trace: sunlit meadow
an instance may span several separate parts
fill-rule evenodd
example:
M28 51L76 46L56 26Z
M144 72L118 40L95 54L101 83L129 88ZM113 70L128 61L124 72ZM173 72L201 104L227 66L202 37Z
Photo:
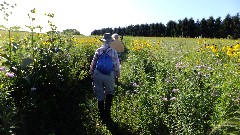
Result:
M174 134L225 134L232 133L230 129L235 129L234 134L238 134L239 124L239 95L240 97L239 84L239 40L217 39L205 39L197 38L193 39L187 38L129 38L129 52L125 62L122 67L121 81L129 87L123 87L124 97L128 102L122 100L121 104L123 108L121 113L125 114L128 118L121 117L125 123L131 123L134 128L143 130L143 124L145 129L144 134L151 134L164 132ZM131 88L131 90L126 90L126 88Z
M128 132L121 130L122 135L127 133L147 135L148 134L170 134L174 135L183 134L210 134L217 135L234 134L238 135L240 130L240 82L239 76L240 56L240 40L222 39L190 38L124 37L122 42L124 43L126 49L122 56L121 73L113 104L112 113L113 120L122 129L127 129ZM89 72L89 67L95 51L101 44L100 37L88 36L77 36L59 33L55 31L57 26L50 20L55 16L50 13L45 15L50 18L48 22L50 30L48 33L39 33L34 30L42 28L39 26L34 26L34 18L30 15L36 13L35 9L30 11L29 18L32 25L28 26L30 32L21 32L8 28L1 32L0 39L0 95L0 111L1 117L0 134L33 134L37 133L44 134L113 134L114 131L101 122L97 114L97 109L96 100L92 93L92 84Z

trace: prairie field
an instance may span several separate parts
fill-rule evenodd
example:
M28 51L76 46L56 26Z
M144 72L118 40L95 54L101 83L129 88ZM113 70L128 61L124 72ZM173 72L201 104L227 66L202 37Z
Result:
M102 43L99 36L79 36L67 35L59 33L39 34L30 32L22 34L21 32L11 33L1 31L0 40L0 113L0 134L52 134L127 134L152 135L156 134L171 135L187 134L196 135L208 134L219 135L234 134L238 135L240 130L240 80L239 76L240 72L240 40L226 39L194 38L146 37L136 37L124 36L122 41L125 46L125 51L121 56L121 71L119 81L115 88L115 93L112 110L112 122L105 124L98 118L97 109L97 101L93 94L92 81L89 72L89 67L95 51Z

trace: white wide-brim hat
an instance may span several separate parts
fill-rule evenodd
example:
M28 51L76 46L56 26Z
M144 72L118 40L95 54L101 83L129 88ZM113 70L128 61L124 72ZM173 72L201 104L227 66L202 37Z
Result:
M106 33L102 36L104 37L100 40L105 41L113 41L113 39L110 33Z

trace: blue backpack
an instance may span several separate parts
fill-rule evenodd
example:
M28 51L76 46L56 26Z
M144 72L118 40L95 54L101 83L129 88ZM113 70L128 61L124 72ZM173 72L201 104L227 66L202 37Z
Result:
M97 61L96 68L98 70L102 73L106 75L109 75L113 69L113 64L112 59L106 52L107 49L110 48L109 46L106 50L103 51L103 52L99 57Z

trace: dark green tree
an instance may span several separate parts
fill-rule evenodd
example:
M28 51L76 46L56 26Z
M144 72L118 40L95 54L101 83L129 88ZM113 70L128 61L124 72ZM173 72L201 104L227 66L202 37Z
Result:
M213 37L218 38L220 38L222 34L222 32L221 28L222 22L221 17L218 17L215 21L214 27L216 28L214 28Z
M156 37L156 24L153 24L153 23L149 25L150 29L150 33L149 36L154 37Z
M188 37L189 35L189 29L188 31L189 27L188 29L189 26L187 17L186 19L185 17L182 21L182 36L184 37Z
M196 27L195 26L195 20L194 22L193 18L189 18L191 19L188 19L188 33L191 38L192 36L192 38L197 36L196 32L195 31Z
M233 25L234 25L233 22L232 18L229 13L228 15L227 13L227 15L223 21L222 26L223 33L221 34L223 34L222 37L226 38L230 36L231 35L233 35L233 28L234 30Z
M201 36L200 23L199 19L197 19L197 21L195 23L195 33L196 35L194 36L198 37Z
M159 23L158 28L158 32L157 36L163 37L167 35L165 35L166 27L163 23Z
M208 26L207 22L205 18L201 18L203 19L200 21L200 33L202 37L209 37L208 32Z
M234 39L236 39L240 37L240 16L238 12L236 15L232 17L233 25L232 31L233 29L232 33L233 31L232 35Z
M80 35L80 32L78 30L74 29L67 29L62 31L64 32L62 33L66 34L79 35Z
M214 37L215 25L215 20L211 15L208 20L207 18L208 33L208 37L213 38Z
M177 23L174 21L171 20L167 23L166 28L166 35L164 36L171 37L176 37L177 35Z
M177 35L181 37L183 37L183 21L182 20L178 20L177 29Z

